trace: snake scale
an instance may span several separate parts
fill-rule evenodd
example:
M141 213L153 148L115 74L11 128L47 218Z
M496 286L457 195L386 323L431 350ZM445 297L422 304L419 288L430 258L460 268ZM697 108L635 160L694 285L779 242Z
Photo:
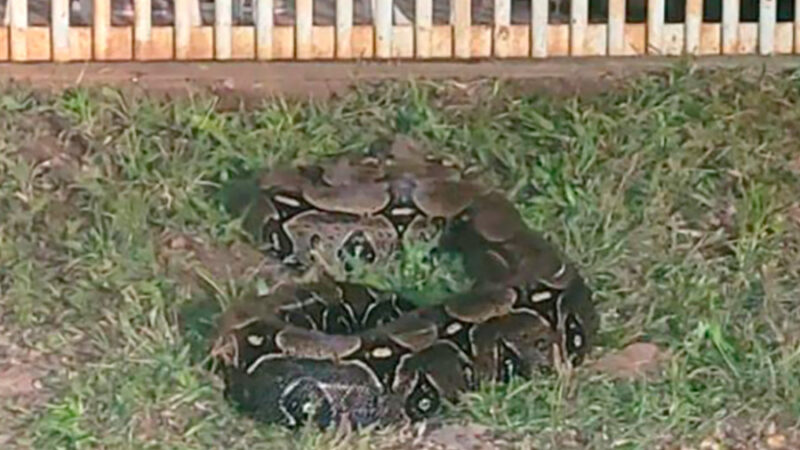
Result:
M514 376L533 377L538 371L579 364L590 348L598 323L590 291L572 263L538 233L528 228L517 210L502 194L478 182L466 171L449 162L426 155L402 136L385 153L363 157L341 157L332 162L268 171L259 178L259 194L243 219L259 232L265 257L275 269L269 292L232 305L222 315L212 353L221 361L227 398L252 417L294 428L308 423L326 427L346 421L355 426L422 420L436 415L444 405L483 382L507 382ZM404 240L427 237L439 232L438 250L461 254L467 274L475 280L471 290L453 295L436 304L418 306L399 294L340 279L324 271L317 277L299 276L313 271L308 268L341 266L347 255L359 258L371 268L386 264Z

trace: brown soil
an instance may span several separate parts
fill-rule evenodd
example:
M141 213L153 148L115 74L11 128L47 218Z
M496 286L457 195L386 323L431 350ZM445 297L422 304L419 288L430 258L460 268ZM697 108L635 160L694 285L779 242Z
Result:
M59 89L78 86L104 85L156 94L181 95L207 90L230 97L250 101L273 96L324 98L344 93L358 83L391 80L417 79L471 81L490 78L505 80L520 90L565 94L604 91L619 79L642 73L666 70L675 64L676 58L652 57L622 58L558 58L540 61L516 60L465 62L395 62L236 62L68 63L0 64L0 84L20 83L38 89ZM800 67L800 57L791 56L769 57L705 57L694 62L700 68L737 67L775 71Z

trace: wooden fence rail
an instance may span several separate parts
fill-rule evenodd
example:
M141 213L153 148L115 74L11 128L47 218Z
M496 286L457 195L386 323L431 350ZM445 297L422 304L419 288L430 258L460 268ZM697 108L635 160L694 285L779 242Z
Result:
M722 0L719 20L704 20L710 0L603 0L602 18L590 17L596 0L570 0L567 21L553 21L553 0L214 0L160 0L159 5L168 5L170 21L154 21L154 6L159 0L128 0L132 19L121 24L114 18L119 0L48 0L46 24L30 20L29 0L0 0L0 61L24 62L43 61L271 60L426 59L523 58L599 56L753 54L766 55L800 53L800 0L754 0L756 21L742 21L740 0ZM632 23L625 14L633 2L645 9L647 19ZM665 11L679 3L683 15L679 21L665 17ZM74 11L78 3L82 12L91 11L87 24L76 23ZM202 3L213 10L210 21L204 19ZM371 16L368 22L353 20L365 11ZM327 22L316 19L323 13L333 18ZM249 21L240 19L244 10L249 11ZM290 21L280 18L290 11ZM450 19L435 20L444 14Z

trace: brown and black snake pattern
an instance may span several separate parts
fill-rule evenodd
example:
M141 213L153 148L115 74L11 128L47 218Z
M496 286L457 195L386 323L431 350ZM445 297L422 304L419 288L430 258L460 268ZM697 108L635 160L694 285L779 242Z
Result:
M341 158L332 163L268 172L261 177L259 198L245 219L259 230L267 257L280 269L302 271L311 267L338 267L348 254L372 265L384 264L403 240L441 232L440 249L463 254L467 273L476 281L472 289L434 306L418 307L394 292L384 292L328 275L306 280L276 276L269 294L233 305L223 315L213 352L222 362L227 397L252 416L265 421L295 427L310 422L325 427L345 420L356 426L426 419L438 413L445 402L456 401L459 394L487 381L505 382L514 376L531 377L543 369L578 364L590 348L598 323L590 292L574 266L537 233L528 228L515 208L503 195L475 182L450 163L421 156L400 138L389 154L360 160Z

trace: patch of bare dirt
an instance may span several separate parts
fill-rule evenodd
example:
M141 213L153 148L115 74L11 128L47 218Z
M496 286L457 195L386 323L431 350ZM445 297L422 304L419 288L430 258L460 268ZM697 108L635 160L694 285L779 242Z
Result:
M671 357L669 352L660 348L654 344L641 342L643 343L633 343L620 350L606 354L590 366L592 369L613 377L627 379L653 376L660 372L664 364Z
M43 380L60 367L56 358L19 344L12 333L0 323L0 424L0 445L4 448L12 448L25 431L25 425L18 420L18 412L30 410L43 407L52 394L45 386Z
M205 281L203 276L207 275L217 282L223 282L257 275L263 262L263 256L254 248L237 242L229 246L225 246L209 242L200 237L182 233L167 231L161 236L159 250L159 258L167 271L173 274L182 282L194 289L200 289Z
M61 181L69 181L73 179L76 172L80 169L81 159L88 147L88 141L64 119L51 113L23 114L15 123L18 132L24 136L25 142L20 145L15 152L24 160L39 169L41 173L46 173L51 179Z
M767 418L760 420L756 418L731 418L718 424L714 432L708 436L699 440L699 442L666 444L660 448L664 450L793 450L800 449L800 432L797 428L797 424L791 425L787 420L774 420Z
M530 437L512 436L507 433L501 433L486 426L475 423L423 423L407 426L400 429L395 429L377 432L372 438L370 448L381 450L491 450L533 449L533 445L530 441ZM344 448L353 444L345 439L343 442Z

